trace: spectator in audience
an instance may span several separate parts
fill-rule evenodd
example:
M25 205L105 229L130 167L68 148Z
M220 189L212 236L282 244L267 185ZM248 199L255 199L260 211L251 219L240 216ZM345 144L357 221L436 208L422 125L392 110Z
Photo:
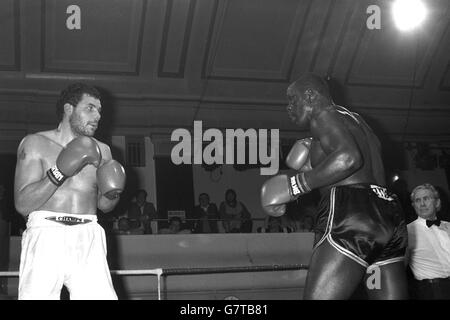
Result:
M223 219L223 227L226 233L241 233L252 232L252 224L251 215L244 204L240 201L237 200L236 192L232 189L228 189L225 194L225 200L220 205L220 218Z
M293 229L285 224L283 220L283 216L278 217L268 216L267 222L267 226L264 228L260 227L256 230L261 233L289 233L293 232Z
M421 299L450 299L450 223L437 218L437 212L440 208L441 202L439 195L435 187L427 183L418 186L411 192L411 198L412 204L417 215L417 219L407 225L408 233L408 242L407 261L414 277L411 290L412 298Z
M168 228L161 228L159 231L160 234L187 234L191 233L191 230L182 228L182 221L180 217L175 216L170 218Z
M296 231L301 232L311 232L313 231L314 223L314 218L310 215L306 215L301 218L300 223L299 229Z
M120 217L117 222L117 226L113 229L113 233L116 234L122 235L126 235L135 234L133 235L139 234L143 234L143 229L141 228L133 228L132 225L127 217Z
M286 216L288 217L289 225L295 232L311 232L309 226L314 227L314 223L317 212L317 204L320 199L320 194L316 191L304 195L299 199L287 204L286 211ZM306 224L304 223L306 218Z
M210 199L208 193L201 193L199 196L199 205L195 206L193 214L195 219L199 219L194 222L193 229L193 233L218 233L219 214L217 206L213 203L210 203Z
M136 193L136 201L131 203L128 210L127 216L129 220L129 225L131 229L142 229L144 234L149 234L153 233L151 226L151 222L153 219L157 219L157 214L153 203L147 201L147 192L143 189L139 189Z

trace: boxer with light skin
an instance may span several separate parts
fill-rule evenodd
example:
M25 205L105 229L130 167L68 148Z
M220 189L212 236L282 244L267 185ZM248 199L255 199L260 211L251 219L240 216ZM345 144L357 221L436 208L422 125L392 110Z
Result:
M397 197L385 188L385 176L378 137L359 115L333 103L327 84L323 79L313 74L306 74L288 87L287 96L289 103L287 109L289 117L298 127L309 131L310 138L300 140L294 145L287 158L287 165L296 171L292 174L281 174L273 177L264 183L261 192L262 205L268 215L279 216L284 214L288 202L300 199L302 195L318 188L321 195L316 225L316 238L304 291L304 299L349 299L359 284L370 276L367 272L368 266L378 266L381 273L381 288L371 290L366 287L370 299L407 299L407 285L404 264L407 236L404 215Z
M113 160L109 146L93 138L101 117L101 108L100 94L94 87L77 83L69 86L61 92L57 105L57 112L60 122L56 129L27 135L21 142L18 148L14 188L16 210L27 218L27 228L23 234L19 281L19 299L59 299L62 286L66 286L72 299L117 299L112 283L106 259L106 245L104 229L97 223L97 208L106 213L114 209L119 200L125 184L125 171L118 161Z

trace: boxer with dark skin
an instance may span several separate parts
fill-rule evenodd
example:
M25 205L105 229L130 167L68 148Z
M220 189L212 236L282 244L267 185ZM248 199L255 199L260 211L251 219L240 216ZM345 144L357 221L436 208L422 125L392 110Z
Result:
M361 116L335 104L332 100L326 81L314 74L307 74L288 86L287 93L288 105L287 110L289 117L298 127L309 131L311 139L302 147L302 153L308 152L308 163L293 176L280 175L272 178L263 186L262 193L263 206L269 215L279 215L284 213L286 203L296 199L305 193L318 188L323 199L319 205L315 245L310 263L304 291L304 299L347 299L351 297L358 285L372 276L380 276L377 288L365 286L369 299L407 299L407 284L403 259L407 241L403 212L397 198L385 188L385 176L381 153L380 141ZM368 271L370 267L376 267L378 274Z
M14 188L16 209L28 220L27 228L23 234L19 281L19 299L59 299L63 284L69 290L71 299L117 299L111 280L106 259L106 245L104 229L97 223L97 208L104 212L110 212L118 202L125 183L125 173L123 168L117 161L113 160L109 146L99 141L93 137L100 121L102 107L99 93L96 88L83 84L72 84L62 91L57 103L57 113L60 118L59 126L53 130L43 131L28 135L23 139L18 148Z

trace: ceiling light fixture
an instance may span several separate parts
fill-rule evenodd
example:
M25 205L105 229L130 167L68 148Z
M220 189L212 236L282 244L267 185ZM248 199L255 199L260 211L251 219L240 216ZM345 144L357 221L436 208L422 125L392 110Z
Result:
M427 10L425 6L421 0L396 0L394 3L392 8L394 21L398 29L405 31L409 31L414 29L423 23L427 15Z

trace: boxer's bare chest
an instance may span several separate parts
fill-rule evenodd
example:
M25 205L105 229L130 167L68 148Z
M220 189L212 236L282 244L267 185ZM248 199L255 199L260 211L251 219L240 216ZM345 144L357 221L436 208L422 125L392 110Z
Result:
M97 168L95 166L88 164L81 169L75 176L69 177L61 187L65 187L79 189L84 189L89 188L96 187L96 172ZM42 167L44 172L45 172L51 167L56 164L57 157L63 149L63 146L54 141L50 139L48 141L44 141L38 148L41 158Z

